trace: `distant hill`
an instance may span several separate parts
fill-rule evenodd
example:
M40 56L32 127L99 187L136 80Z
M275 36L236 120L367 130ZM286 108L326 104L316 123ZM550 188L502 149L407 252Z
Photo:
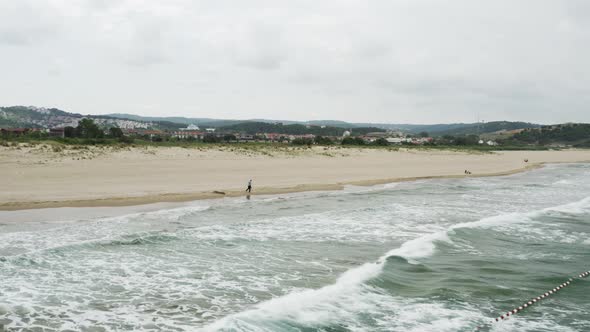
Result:
M132 129L138 128L149 129L147 128L160 129L177 129L185 126L184 124L180 124L168 121L145 121L101 115L84 115L66 112L55 108L41 108L30 106L12 106L8 107L0 107L0 128L16 128L20 127L35 128L54 128L71 126L75 127L82 118L91 118L98 124L103 127L116 127Z
M506 131L530 128L539 128L541 125L531 123L521 122L497 121L492 122L467 124L458 124L447 129L444 129L444 126L436 129L440 130L431 130L430 132L438 136L451 135L455 136L464 135L476 135Z
M28 106L13 106L9 107L0 107L0 127L19 127L42 128L50 128L62 126L77 125L77 123L83 116L79 114L69 113L53 108L40 108Z
M523 122L498 121L485 123L464 123L442 124L430 124L426 125L414 124L363 123L352 123L343 121L333 120L296 121L284 120L256 119L241 120L205 118L165 117L147 117L130 114L110 114L107 116L144 121L167 121L186 124L196 124L202 127L225 127L248 122L263 123L281 123L284 125L293 125L291 124L326 126L349 129L360 128L378 128L388 130L398 131L415 134L425 131L432 135L440 136L445 135L463 135L481 133L479 134L495 132L502 130L511 130L529 128L537 128L541 125Z
M154 117L142 116L131 114L114 113L107 115L111 117L130 119L141 121L167 121L185 124L195 124L201 127L213 127L217 128L221 127L225 127L238 124L250 122L259 123L268 123L272 124L281 123L285 125L299 124L300 125L309 125L326 126L344 128L373 127L384 129L392 125L364 124L351 123L343 121L331 120L296 121L291 120L263 119L249 119L245 120L227 119L203 118L171 117Z
M115 118L128 119L145 122L168 122L187 125L191 124L195 124L201 127L216 127L227 126L244 122L249 121L250 120L227 120L223 119L203 118L172 117L157 117L141 116L132 114L114 113L112 114L108 114L107 116Z
M549 126L543 126L539 128L530 129L526 129L514 134L510 140L517 143L547 145L564 145L580 147L590 147L590 124L578 123L570 123L566 124L562 124Z
M259 119L256 118L243 120L233 119L198 118L178 117L159 117L141 116L132 114L120 113L113 113L106 116L141 121L153 122L154 121L166 121L184 124L194 124L203 127L214 127L216 128L229 126L248 122L267 123L281 123L285 125L289 125L294 124L326 126L345 128L366 127L355 124L342 121L330 120L303 121L283 120Z
M314 125L294 124L267 123L265 122L243 122L241 123L229 126L220 127L219 130L242 132L250 134L263 133L277 133L293 135L299 135L310 134L322 136L342 136L347 129L347 128ZM357 134L361 135L370 132L381 132L385 131L384 129L373 127L360 128L353 128L353 134Z
M493 121L495 122L479 123L462 123L440 124L377 124L357 123L356 126L372 126L390 130L399 131L412 134L416 134L422 132L426 132L433 136L440 136L449 135L458 136L474 134L483 134L506 130L512 130L528 128L537 128L541 125L531 123L521 122L499 121Z
M85 115L67 112L54 108L41 108L29 106L13 106L9 107L0 107L0 127L19 127L50 128L70 126L76 126L79 120L85 117L91 118L104 127L117 126L123 128L144 128L168 130L174 130L185 127L190 124L196 124L202 128L213 127L252 133L261 132L279 132L279 128L284 133L311 133L332 136L339 135L346 130L351 130L356 134L362 134L367 132L389 130L415 134L422 132L426 132L433 136L451 135L456 136L475 134L482 134L531 128L539 128L541 125L523 122L498 121L485 123L465 123L420 125L416 124L360 123L353 123L335 120L294 121L282 120L256 119L244 120L205 118L171 117L149 117L131 114ZM322 130L321 126L327 126Z
M330 120L314 120L312 121L308 121L303 124L306 124L324 126L338 127L343 128L367 127L377 127L379 126L371 125L367 125L365 126L353 123L345 122L346 121Z

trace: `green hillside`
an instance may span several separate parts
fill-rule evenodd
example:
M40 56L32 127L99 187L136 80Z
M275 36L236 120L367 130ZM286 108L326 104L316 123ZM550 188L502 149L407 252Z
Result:
M149 117L130 114L121 114L117 113L107 115L110 117L149 122L157 122L162 121L185 124L196 124L202 127L211 127L220 128L249 123L263 123L272 124L281 123L284 125L311 125L350 129L354 131L367 132L362 128L374 128L370 131L387 130L399 131L414 134L425 132L435 136L452 135L460 135L481 134L494 132L502 130L511 130L527 128L537 128L541 125L531 123L521 122L499 121L484 123L463 123L441 124L405 124L383 123L354 123L336 120L291 121L287 120L254 119L246 120L203 118L171 117ZM261 126L256 124L250 126Z
M293 135L299 135L310 134L322 136L342 136L347 129L345 128L334 127L308 126L300 124L291 124L287 125L262 122L244 122L235 125L220 127L219 130L242 132L250 134L263 133L279 133ZM367 128L353 128L353 134L365 134L369 132L381 132L385 131L384 129L372 127Z
M0 107L0 127L5 128L17 128L21 127L34 128L39 128L44 127L38 123L41 122L51 114L54 110L46 110L42 112L30 107L22 106L12 106L8 107Z
M71 126L76 126L79 121L84 118L90 118L95 120L102 127L106 128L124 126L130 126L140 128L148 128L166 130L175 130L186 127L186 124L163 120L153 121L145 121L120 117L115 117L107 115L83 115L76 113L71 113L54 108L40 108L28 106L12 106L8 107L0 107L0 128L16 128L20 127L33 128L51 128Z
M467 124L455 126L455 127L438 131L434 130L427 131L437 136L452 135L456 136L463 135L475 135L479 134L492 133L500 131L508 131L529 128L539 128L540 125L531 123L521 122L499 121L494 121L494 122Z
M127 119L146 122L169 123L183 124L185 128L188 124L195 124L201 127L219 127L232 125L244 122L247 122L244 120L227 120L223 119L203 118L172 117L159 117L141 116L132 114L120 113L114 113L112 114L108 114L109 117L123 119Z
M568 145L580 147L590 147L590 124L576 123L571 124L564 124L549 126L544 126L540 128L528 129L522 131L514 135L511 139L512 142L528 144L549 145Z

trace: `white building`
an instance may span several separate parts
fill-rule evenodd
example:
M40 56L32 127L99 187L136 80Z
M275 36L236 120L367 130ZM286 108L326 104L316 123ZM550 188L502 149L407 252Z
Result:
M404 137L388 137L386 139L389 144L401 144L404 142L408 142L408 139ZM411 142L411 139L410 140Z
M201 129L196 125L194 124L190 124L185 128L184 128L180 130L194 131L196 130L197 131Z

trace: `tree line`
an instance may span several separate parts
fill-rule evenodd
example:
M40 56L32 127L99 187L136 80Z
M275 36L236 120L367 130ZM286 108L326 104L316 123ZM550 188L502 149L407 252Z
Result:
M285 125L278 123L254 122L245 122L241 123L217 128L223 131L241 132L253 135L260 133L277 133L289 135L301 135L312 134L316 136L335 136L340 137L349 129L339 127L321 126L308 126L300 124L293 124ZM381 128L371 127L364 127L360 128L353 128L352 131L354 135L363 135L372 132L385 132L385 130Z
M572 144L582 146L590 146L590 124L575 123L573 124L566 124L551 126L546 126L536 129L526 129L514 135L511 140L515 142L530 144L536 144L545 145L555 143L561 143Z

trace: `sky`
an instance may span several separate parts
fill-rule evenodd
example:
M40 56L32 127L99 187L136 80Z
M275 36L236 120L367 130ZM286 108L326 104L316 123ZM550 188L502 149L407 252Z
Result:
M21 105L52 107L83 114L129 113L150 116L176 116L245 119L315 120L330 119L359 122L416 123L440 123L506 120L542 123L590 122L590 1L584 0L285 0L0 0L0 106Z

